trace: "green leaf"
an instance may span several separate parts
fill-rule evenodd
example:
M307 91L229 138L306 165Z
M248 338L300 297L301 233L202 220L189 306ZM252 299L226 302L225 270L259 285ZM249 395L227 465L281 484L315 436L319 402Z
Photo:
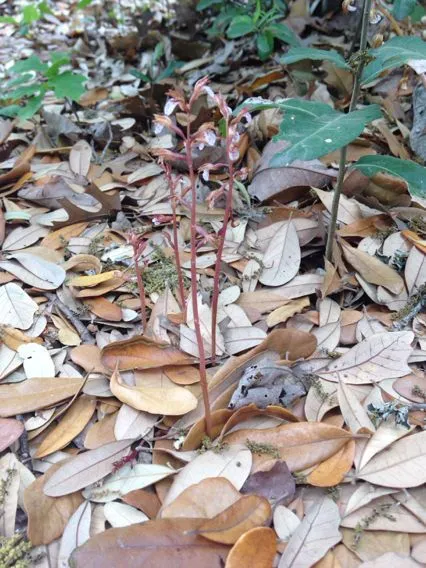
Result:
M358 169L365 175L370 177L380 172L383 172L404 179L407 183L409 192L414 200L426 200L426 169L413 161L408 160L404 160L389 156L365 156L359 159L352 167Z
M256 38L256 44L259 57L262 61L266 60L270 56L273 51L274 45L274 39L271 33L266 30L266 31L258 34Z
M383 71L390 70L405 64L411 60L426 59L426 42L415 36L403 36L405 37L396 36L378 48L370 50L369 53L376 58L365 67L362 76L362 84L366 84L377 78Z
M14 18L10 16L0 16L0 23L12 24L18 26L19 24L19 22Z
M78 101L79 99L85 91L83 84L88 79L82 75L73 73L72 71L66 71L56 76L47 83L54 90L57 97L62 98L66 97L72 100Z
M38 8L41 14L47 14L54 15L53 11L51 10L46 1L42 0L44 1L40 2L39 1Z
M273 167L287 166L296 159L305 160L311 160L327 154L348 144L361 134L366 124L371 121L381 117L381 113L379 105L371 105L363 109L344 114L336 111L324 103L294 99L288 99L276 105L284 111L284 118L280 126L280 132L274 140L284 139L292 144L289 148L273 157L270 164Z
M23 120L26 120L30 118L38 111L42 104L44 97L45 92L43 91L40 95L30 98L25 106L20 108L19 112L17 114L18 117Z
M397 20L402 20L411 15L415 8L417 4L417 0L395 0L392 12L394 16Z
M52 63L48 69L44 72L44 76L49 79L52 79L59 74L60 68L69 63L69 57L63 57L60 59L58 59Z
M270 31L273 36L277 39L292 46L296 47L300 45L300 41L297 35L294 31L284 24L280 23L272 23L267 26L267 30Z
M29 71L42 72L46 71L48 69L48 65L44 63L37 56L33 55L26 59L21 60L14 64L10 69L10 73L21 73Z
M197 11L201 11L211 7L212 6L216 5L220 5L222 2L222 0L200 0L200 2L198 2L197 7L196 6Z
M14 100L18 100L26 96L34 95L39 93L43 86L39 83L35 83L35 84L24 86L19 87L16 89L7 93L7 98Z
M33 4L28 4L30 5L25 6L22 11L22 21L26 24L30 24L34 22L39 20L41 17L41 13L37 6Z
M180 61L170 61L167 66L156 78L156 82L158 82L162 80L172 76L175 72L178 69L184 65L184 63Z
M145 83L150 83L151 81L150 77L136 69L132 69L129 71L131 75L132 75L138 79L139 79Z
M255 30L255 26L254 22L250 16L246 15L240 15L234 17L231 22L229 26L227 31L227 35L229 39L235 39L247 35L251 33Z
M324 50L312 48L304 48L298 47L296 48L291 48L284 56L280 58L280 62L284 64L291 64L299 61L308 59L311 60L329 61L337 67L345 69L350 69L350 67L343 57L340 54L333 50Z
M12 117L16 117L21 109L21 108L23 108L18 105L15 104L4 107L0 107L0 114L1 116Z

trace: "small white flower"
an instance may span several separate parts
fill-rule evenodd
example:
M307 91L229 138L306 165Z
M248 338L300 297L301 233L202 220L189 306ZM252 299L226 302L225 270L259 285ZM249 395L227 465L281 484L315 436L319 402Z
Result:
M248 113L245 113L243 117L246 121L247 124L251 124L253 120L251 114L247 112Z
M229 154L229 158L231 161L235 161L238 160L239 156L239 151L237 147L231 147Z
M204 91L210 98L215 99L215 94L211 88L212 87L206 86L204 86L203 89Z
M174 99L169 99L166 103L164 109L164 111L165 115L170 116L178 105L180 103Z
M238 131L235 131L232 137L232 141L235 145L236 144L239 142L240 138L240 133L239 135Z
M208 180L209 182L209 170L207 169L205 169L203 170L201 175L203 180L207 182Z
M216 135L214 131L212 130L206 130L204 133L204 139L207 145L212 146L214 146L216 142Z
M205 148L205 144L203 143L199 143L198 146L198 150L201 151Z
M153 127L153 131L155 135L159 135L162 131L163 130L163 126L159 123L155 122Z

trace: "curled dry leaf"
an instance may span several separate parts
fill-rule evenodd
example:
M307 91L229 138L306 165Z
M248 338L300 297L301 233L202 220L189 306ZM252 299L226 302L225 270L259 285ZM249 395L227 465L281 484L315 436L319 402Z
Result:
M118 371L114 371L111 376L110 385L111 391L120 401L129 405L136 409L154 414L177 415L182 415L187 413L196 408L198 404L197 398L186 388L177 386L168 387L163 387L160 382L159 387L133 387L125 385L122 381Z
M224 437L224 441L231 445L244 443L248 440L255 444L266 444L272 447L279 454L279 458L285 461L292 472L300 471L325 460L334 454L352 438L352 434L340 428L322 423L308 422L295 423L282 425L272 428L268 428L260 430L244 429L231 433ZM255 455L253 457L253 472L265 469L265 463L273 459L271 455L263 454Z
M39 458L43 457L63 448L77 436L85 427L88 423L94 412L96 407L96 401L84 395L76 400L62 418L56 428L48 433L36 450L34 457Z
M399 294L404 289L404 281L397 271L392 268L375 257L361 250L352 247L343 240L340 241L345 259L366 281L372 284L380 285L395 294Z
M273 562L276 552L276 540L274 531L267 527L256 527L243 534L236 542L232 548L227 558L225 568L240 568L248 566L259 568L272 568Z
M103 348L101 356L102 363L107 367L112 370L118 365L118 370L143 369L162 367L172 365L189 365L194 364L197 360L175 348L168 344L157 343L144 336L138 336L128 340L120 341L111 343Z
M407 331L400 332L390 332L374 334L352 348L338 359L328 364L325 368L320 370L319 376L329 381L342 382L350 384L368 384L377 382L383 379L397 378L410 373L411 369L407 366L407 361L412 351L411 343L414 338L414 333Z
M206 538L215 542L226 544L233 544L245 533L250 529L264 525L270 521L272 514L271 506L266 498L255 495L249 495L242 497L233 504L213 518L203 523L196 532Z
M4 450L20 437L24 430L24 424L18 420L14 419L10 419L0 418L0 453Z
M99 568L99 566L134 566L136 561L138 566L152 566L156 568L169 568L173 566L185 566L189 568L198 568L203 565L212 568L223 568L229 549L227 546L209 541L193 533L203 521L199 519L160 519L127 527L111 529L97 535L75 550L71 556L71 565L75 568Z
M341 540L342 536L338 529L340 521L339 509L335 502L329 497L325 497L320 501L311 506L303 520L293 533L281 558L278 566L281 568L299 567L297 568L312 566L322 558L327 552L331 548Z
M60 497L74 492L100 480L112 471L114 463L120 460L127 452L133 440L123 440L107 444L99 448L82 453L72 458L63 464L59 464L59 468L49 478L44 485L43 490L44 494L51 497Z
M172 502L161 510L159 516L162 518L185 517L190 518L212 518L219 514L240 499L241 495L230 481L223 477L207 478L187 488Z
M0 417L6 417L13 416L52 406L73 396L79 391L85 380L73 378L32 378L32 379L13 384L2 385L0 391Z

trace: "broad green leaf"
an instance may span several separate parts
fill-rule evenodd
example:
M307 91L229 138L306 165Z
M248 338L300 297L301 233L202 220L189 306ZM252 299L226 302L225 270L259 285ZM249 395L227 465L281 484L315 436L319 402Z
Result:
M41 106L43 101L45 92L43 91L40 95L30 98L25 106L21 108L17 114L18 117L23 120L26 120L32 117L38 110Z
M17 62L9 69L10 73L21 73L29 71L43 72L48 69L48 65L42 62L39 57L33 55L28 58Z
M396 36L378 48L368 51L375 59L366 66L362 74L362 84L366 84L377 78L383 71L388 71L405 64L411 60L417 60L426 59L426 42L418 37L412 36L406 36L402 37Z
M143 73L136 69L132 69L128 72L130 72L130 74L144 82L147 83L151 82L151 80L149 76Z
M10 16L0 16L0 23L12 24L18 26L19 24L19 22L14 18Z
M13 105L9 105L5 107L0 107L0 116L12 117L16 117L21 109L23 108L18 105L14 104Z
M218 5L222 4L222 0L200 0L197 5L196 9L198 10L196 11L201 11L211 7L211 6Z
M259 57L263 61L269 57L273 51L274 43L274 39L271 33L267 31L258 34L256 38L256 44Z
M254 22L250 16L246 15L238 15L233 18L228 28L227 33L228 38L233 39L241 37L247 35L251 33L255 30L255 26Z
M397 20L402 20L411 15L415 8L417 4L417 0L395 0L392 12L394 16Z
M58 59L52 63L48 69L46 70L44 74L46 78L51 79L52 79L56 76L57 76L61 68L69 62L69 58L67 57L63 57L59 59Z
M294 31L284 24L280 23L272 23L267 26L267 30L277 39L294 47L300 46L300 41L297 35Z
M41 83L35 83L35 84L23 86L16 89L12 91L8 92L7 97L12 100L18 100L26 96L34 95L39 93L42 87Z
M53 11L50 8L45 0L41 1L43 2L39 2L38 6L37 6L41 14L47 14L54 15Z
M77 5L76 8L79 9L83 9L91 4L93 0L80 0Z
M162 80L172 76L175 72L178 69L183 66L183 62L179 61L170 61L165 69L156 77L155 81L158 82Z
M56 96L60 98L66 97L72 100L78 101L79 99L85 91L83 84L88 79L82 75L74 73L70 71L66 71L58 75L49 81L49 86L54 89Z
M311 60L325 60L329 61L339 68L350 69L350 67L342 56L334 50L324 50L312 48L304 48L299 47L295 48L291 48L279 61L284 64L289 64L308 59Z
M413 161L400 159L390 156L365 156L359 159L352 167L358 169L365 175L369 177L381 172L402 178L407 182L409 192L414 200L426 200L426 169Z
M283 139L291 143L290 147L283 152L276 154L270 162L270 167L280 167L288 165L297 159L304 160L311 160L327 154L348 144L361 134L366 124L371 121L381 117L381 113L379 105L371 105L363 109L344 114L336 111L324 103L293 99L289 99L276 105L285 112L280 127L280 133L276 136L275 140Z
M33 4L29 4L23 8L22 13L23 16L22 21L26 24L30 24L34 22L39 20L41 17L41 13L37 6Z

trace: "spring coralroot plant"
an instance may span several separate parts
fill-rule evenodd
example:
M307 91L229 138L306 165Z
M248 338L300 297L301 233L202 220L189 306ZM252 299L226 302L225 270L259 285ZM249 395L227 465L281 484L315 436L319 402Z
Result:
M172 90L168 93L170 97L165 106L163 115L155 115L155 132L159 133L165 128L176 136L176 151L158 149L157 154L165 172L169 184L171 205L173 213L173 228L172 247L175 254L178 275L180 301L183 309L192 309L193 322L199 357L200 373L207 433L211 432L211 419L206 368L209 356L214 363L217 347L217 314L221 275L222 257L225 246L227 229L232 221L233 201L233 190L235 181L246 177L246 170L235 168L239 158L239 148L240 134L251 118L244 108L234 117L222 94L214 92L208 85L208 78L203 78L196 83L190 98L185 97L184 93L178 90ZM197 251L206 244L217 247L213 284L211 296L211 345L207 348L204 341L210 331L202 329L199 313L200 299L198 286L197 263ZM217 234L210 234L199 222L200 216L197 207L197 183L200 177L205 183L210 181L210 172L228 173L210 184L218 184L211 192L206 200L211 208L224 198L225 206L222 226ZM179 254L178 239L178 207L188 210L190 218L190 275L191 281L190 298L185 298L182 270ZM201 96L207 96L209 103L216 106L221 116L219 129L213 122L204 123L198 128L192 127L195 119L194 106ZM223 146L225 159L217 163L205 163L196 167L194 157L196 151L200 151L206 146ZM173 162L183 164L189 176L173 175L171 167Z

